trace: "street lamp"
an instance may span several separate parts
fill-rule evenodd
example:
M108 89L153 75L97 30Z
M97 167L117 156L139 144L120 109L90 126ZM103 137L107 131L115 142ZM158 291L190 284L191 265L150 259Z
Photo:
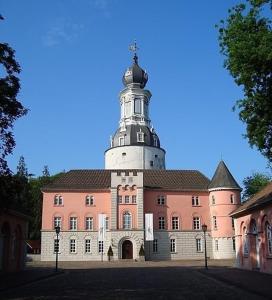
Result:
M207 226L208 225L204 224L203 223L202 228L204 235L204 246L205 262L205 269L208 269L207 262L207 256L206 241L206 236Z
M56 262L55 271L58 272L58 261L59 245L59 240L60 226L56 226L55 229L55 230L57 237L57 247L55 247L56 255Z

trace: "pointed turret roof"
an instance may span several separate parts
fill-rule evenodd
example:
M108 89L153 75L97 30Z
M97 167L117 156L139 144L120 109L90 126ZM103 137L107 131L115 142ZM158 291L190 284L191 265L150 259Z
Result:
M221 160L219 163L211 182L209 186L209 190L212 189L222 188L226 189L236 189L241 190L241 188L236 181L232 175L224 162L224 161Z

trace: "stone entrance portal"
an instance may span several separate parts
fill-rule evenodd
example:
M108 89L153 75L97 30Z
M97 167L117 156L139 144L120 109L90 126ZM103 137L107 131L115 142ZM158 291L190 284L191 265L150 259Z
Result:
M133 246L131 241L127 240L125 240L122 245L122 259L132 259L133 257Z

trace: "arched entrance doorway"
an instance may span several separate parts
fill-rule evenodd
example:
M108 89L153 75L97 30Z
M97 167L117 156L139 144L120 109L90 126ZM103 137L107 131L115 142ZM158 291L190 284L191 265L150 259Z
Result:
M133 257L133 245L131 241L129 240L125 240L122 245L122 259L132 259Z

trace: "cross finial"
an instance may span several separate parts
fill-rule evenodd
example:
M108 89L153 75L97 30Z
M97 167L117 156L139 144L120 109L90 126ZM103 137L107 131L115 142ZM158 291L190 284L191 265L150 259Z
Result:
M138 62L137 50L139 50L139 48L137 46L136 40L134 40L134 44L133 44L129 46L129 50L132 52L134 52L134 56L133 58L135 63L137 64Z

